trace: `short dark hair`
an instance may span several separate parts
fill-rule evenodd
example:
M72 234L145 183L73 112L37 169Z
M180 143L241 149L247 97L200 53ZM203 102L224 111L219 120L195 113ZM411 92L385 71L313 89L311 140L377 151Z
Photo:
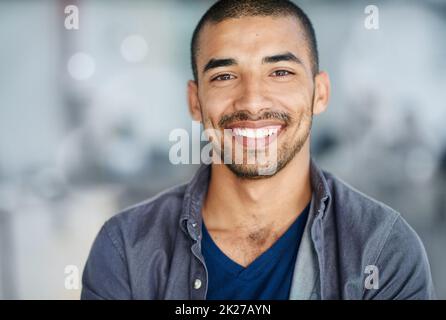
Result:
M198 39L201 31L206 23L218 23L231 18L236 18L258 16L290 16L294 17L300 22L305 34L308 44L312 67L313 76L317 74L319 70L319 62L317 45L315 32L312 23L304 11L291 1L285 0L220 0L210 7L200 20L193 33L191 44L191 62L194 79L198 82L198 75L196 57L198 50Z

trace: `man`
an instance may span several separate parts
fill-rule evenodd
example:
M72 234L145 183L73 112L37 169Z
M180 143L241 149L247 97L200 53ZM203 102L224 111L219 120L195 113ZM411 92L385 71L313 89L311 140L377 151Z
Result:
M357 191L317 166L310 156L310 132L313 114L319 114L327 108L330 94L329 76L318 69L318 52L313 27L305 13L291 2L270 0L248 1L222 0L213 5L202 18L193 35L191 50L194 81L188 82L188 100L192 117L213 133L213 154L232 161L202 166L189 183L168 190L142 203L125 210L105 223L95 240L83 274L82 299L429 299L435 297L427 257L419 237L397 212ZM268 154L267 161L247 161L248 155ZM243 160L236 162L232 150L242 148ZM214 135L230 129L232 135ZM233 142L229 154L223 147Z

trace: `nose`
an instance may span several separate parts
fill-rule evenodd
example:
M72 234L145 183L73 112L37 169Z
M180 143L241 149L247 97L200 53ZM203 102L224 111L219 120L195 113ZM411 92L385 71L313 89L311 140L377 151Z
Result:
M268 109L272 107L272 103L267 97L267 88L263 84L261 80L258 76L254 75L249 75L243 77L240 84L238 96L234 104L234 109L237 111L242 110L250 112L252 114L257 114L260 110L264 109Z

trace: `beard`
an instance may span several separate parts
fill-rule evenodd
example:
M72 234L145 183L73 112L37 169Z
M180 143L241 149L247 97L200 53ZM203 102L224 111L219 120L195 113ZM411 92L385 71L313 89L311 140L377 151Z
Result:
M243 148L243 161L234 161L233 153L233 148L241 148L236 141L234 146L232 146L232 136L223 135L223 138L212 138L213 150L211 151L216 152L216 157L223 163L238 177L244 179L262 179L272 177L282 170L301 150L308 138L312 127L313 105L310 108L303 111L294 119L288 113L274 112L266 112L262 114L254 119L250 114L244 111L239 111L228 116L223 116L219 123L219 128L224 128L226 124L239 120L255 120L274 119L282 121L285 123L284 131L275 138L275 142L267 146L269 154L265 150L251 149L247 149ZM295 127L296 129L294 136L283 140L290 133L289 130ZM255 158L255 162L245 161L248 157ZM232 147L225 149L225 142ZM262 157L263 161L258 161L259 153ZM208 125L212 124L207 119Z
M245 179L262 179L272 177L282 170L300 151L308 138L311 129L312 121L312 116L303 115L299 121L297 137L290 142L284 141L280 146L277 140L277 150L273 156L268 159L268 156L264 157L269 160L264 163L244 164L246 163L238 164L233 162L225 164L237 177ZM279 137L276 138L278 141Z

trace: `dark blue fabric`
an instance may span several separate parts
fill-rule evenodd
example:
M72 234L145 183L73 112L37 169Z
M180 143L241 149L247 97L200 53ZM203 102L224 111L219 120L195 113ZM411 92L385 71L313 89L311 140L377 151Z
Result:
M278 240L268 249L259 256L246 267L240 265L225 255L215 243L208 232L204 223L202 225L203 236L202 243L202 250L209 276L208 288L206 300L227 299L245 300L252 299L256 300L269 299L287 300L289 296L294 268L301 237L303 233L309 210L309 204Z

